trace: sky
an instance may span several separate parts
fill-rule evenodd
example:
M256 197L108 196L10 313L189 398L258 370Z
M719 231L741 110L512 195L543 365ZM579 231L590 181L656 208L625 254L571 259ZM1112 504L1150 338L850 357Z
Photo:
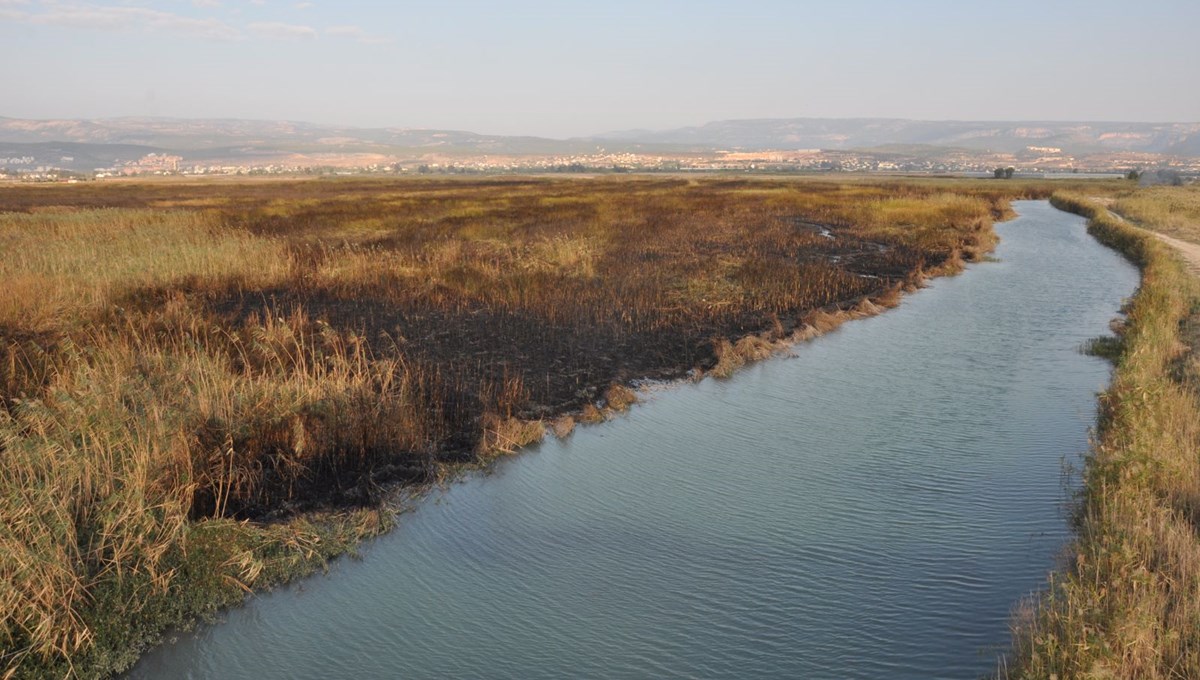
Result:
M666 129L737 118L886 117L938 120L1200 121L1200 0L986 0L667 1L663 0L365 1L353 0L174 0L142 1L0 0L0 116L37 119L137 116L290 120L349 126L435 128L564 138L625 129Z

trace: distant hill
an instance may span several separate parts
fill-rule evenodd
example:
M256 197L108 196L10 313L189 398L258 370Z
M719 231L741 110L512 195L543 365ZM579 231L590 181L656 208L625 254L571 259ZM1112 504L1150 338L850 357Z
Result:
M161 153L161 149L149 146L129 144L100 144L77 142L50 142L16 143L0 141L0 168L29 169L40 167L54 167L68 170L87 172L100 168L105 168L141 158L151 153Z
M555 154L594 150L595 140L557 140L537 137L484 135L462 131L395 128L354 128L325 126L300 122L221 119L195 119L123 118L95 120L36 120L0 118L0 143L71 142L95 144L131 144L171 150L192 157L198 151L225 150L350 153L386 153L404 150L433 150L482 154Z
M962 148L981 151L1014 152L1033 146L1061 148L1065 153L1084 154L1118 151L1130 151L1195 156L1200 155L1200 123L1045 122L1041 121L1017 122L921 121L898 119L802 119L722 120L699 126L660 131L635 130L602 134L597 139L615 142L682 145L696 149L714 148L756 150L789 148L838 149L869 148L890 145L912 145Z
M632 151L650 155L690 152L700 154L728 151L819 149L827 151L868 150L873 157L936 158L943 154L1022 153L1035 156L1056 148L1069 157L1128 151L1200 158L1200 123L1010 122L922 121L895 119L783 119L733 120L663 131L633 130L565 140L526 136L487 135L453 130L337 127L302 122L219 119L120 118L93 120L31 120L0 117L0 168L51 166L84 171L117 165L155 152L183 156L188 163L256 163L298 157L317 165L332 157L419 159L429 157L468 158L518 156L564 156Z

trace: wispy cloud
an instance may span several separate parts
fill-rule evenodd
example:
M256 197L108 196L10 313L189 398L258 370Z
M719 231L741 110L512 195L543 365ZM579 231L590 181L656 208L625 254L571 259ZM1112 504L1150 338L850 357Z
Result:
M255 34L264 37L280 39L314 39L318 37L318 31L314 28L309 26L290 24L279 22L257 22L247 25L248 30Z
M20 18L34 24L115 31L132 30L163 31L184 34L211 40L232 40L240 37L237 29L215 18L195 18L169 12L139 7L123 7L84 5L51 5L43 12L26 14Z
M269 39L302 41L316 39L322 36L353 41L364 44L377 44L390 42L355 25L343 25L320 29L312 26L274 21L262 21L245 24L228 22L214 15L220 11L225 19L234 19L240 10L221 0L190 0L191 13L172 12L141 6L63 2L55 0L0 0L0 21L24 22L37 25L108 31L135 31L172 33L205 40L226 41L242 40L249 36ZM292 7L310 6L314 3L298 3ZM254 4L263 4L263 0L248 0Z

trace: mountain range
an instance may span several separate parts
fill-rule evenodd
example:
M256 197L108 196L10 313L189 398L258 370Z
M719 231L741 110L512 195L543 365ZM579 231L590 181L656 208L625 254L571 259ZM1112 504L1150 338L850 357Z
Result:
M1032 146L1061 148L1065 153L1082 154L1127 151L1187 156L1200 156L1200 123L1055 122L1043 121L1004 122L928 121L897 119L803 119L730 120L664 131L626 131L598 135L598 139L694 147L756 150L804 148L823 149L860 149L899 144L962 148L989 152L1016 152Z

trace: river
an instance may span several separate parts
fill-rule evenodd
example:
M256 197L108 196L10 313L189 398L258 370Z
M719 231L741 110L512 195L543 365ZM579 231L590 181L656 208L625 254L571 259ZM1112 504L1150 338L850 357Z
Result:
M1087 339L1102 334L1139 281L1136 269L1086 235L1083 219L1030 200L1014 204L1021 217L996 226L1002 238L993 262L978 263L957 277L937 279L894 309L796 347L793 355L757 363L725 381L711 380L652 392L626 415L529 449L420 502L391 533L364 547L362 559L341 559L324 574L249 600L246 605L149 653L130 674L134 678L750 678L975 678L992 670L1009 641L1009 616L1022 597L1040 588L1067 540L1065 468L1079 465L1111 367L1078 351Z

